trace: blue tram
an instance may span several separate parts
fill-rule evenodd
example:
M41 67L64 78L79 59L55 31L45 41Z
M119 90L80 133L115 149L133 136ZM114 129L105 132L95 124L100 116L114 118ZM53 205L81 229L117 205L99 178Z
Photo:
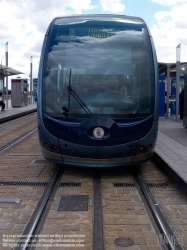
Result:
M38 123L39 139L43 156L50 161L67 165L94 167L109 167L134 165L149 160L153 154L157 136L158 124L158 70L155 50L152 38L145 22L141 18L119 15L74 15L55 18L50 24L45 36L41 55L38 79Z

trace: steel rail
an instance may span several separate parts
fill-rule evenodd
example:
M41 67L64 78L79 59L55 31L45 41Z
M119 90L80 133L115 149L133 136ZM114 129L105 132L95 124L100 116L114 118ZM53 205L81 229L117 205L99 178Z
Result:
M100 174L96 172L95 176L94 177L94 191L93 210L93 250L103 250L105 249L104 244L103 225L102 205L101 191L100 178Z
M9 129L3 131L3 133L0 133L1 140L6 139L7 136L12 135L14 136L16 132L17 133L20 129L23 129L23 127L31 126L32 123L33 127L36 122L35 120L31 120L33 121L29 121L25 124L24 125L20 123L18 128L16 128L16 126L13 127Z
M8 149L22 140L31 134L38 130L38 128L36 128L32 130L27 132L20 136L15 139L7 144L0 148L0 154L4 152L4 151Z
M39 201L27 224L26 225L19 240L18 239L17 246L13 249L16 250L25 250L29 247L29 243L32 239L32 237L34 234L35 229L36 231L37 225L41 217L53 189L55 186L56 182L58 182L58 179L61 178L61 174L64 169L61 165L57 165L57 168L50 180Z
M1 128L0 127L0 132L10 127L20 123L31 118L32 118L38 114L33 114L35 115L32 115L19 121L15 122L12 123Z
M43 211L35 229L33 233L35 236L40 234L41 231L43 227L47 217L50 210L50 208L54 199L56 192L60 186L61 180L61 178L65 170L65 167L63 167L55 184L52 191L51 192L45 207ZM28 250L32 250L37 249L36 245L36 238L30 240Z
M147 185L143 179L139 174L135 174L135 178L141 189L143 195L150 209L155 221L158 228L160 232L164 237L163 241L165 240L165 242L162 242L169 250L184 250L183 248L178 241L175 234L172 230L170 226L164 216L157 203L152 195L150 190Z

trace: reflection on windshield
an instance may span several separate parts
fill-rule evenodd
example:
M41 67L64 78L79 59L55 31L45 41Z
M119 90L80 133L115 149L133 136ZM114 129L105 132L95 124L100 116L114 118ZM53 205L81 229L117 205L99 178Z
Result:
M68 117L88 117L88 112L94 115L110 115L110 117L125 117L142 114L148 115L151 111L151 93L150 66L148 48L143 27L137 26L133 29L131 24L129 30L126 25L107 27L106 22L96 21L98 27L102 27L95 29L96 25L91 28L87 23L76 26L75 24L71 25L54 25L54 29L51 35L51 41L48 45L48 53L46 63L46 74L44 87L46 92L45 105L46 103L46 113L59 116L67 117L61 109L68 111ZM72 96L73 92L80 100L78 101ZM79 105L82 100L83 106ZM73 70L70 75L70 68ZM68 90L71 81L71 88Z
M71 85L71 70L70 68L69 84L67 88L68 92L69 92L68 99L68 106L66 103L62 108L63 112L61 113L65 115L65 117L68 117L70 111L71 112L72 110L70 108L71 103L70 96L73 96L74 99L80 106L89 116L90 117L94 117L94 116L90 110L85 104L83 101L76 93L74 86Z

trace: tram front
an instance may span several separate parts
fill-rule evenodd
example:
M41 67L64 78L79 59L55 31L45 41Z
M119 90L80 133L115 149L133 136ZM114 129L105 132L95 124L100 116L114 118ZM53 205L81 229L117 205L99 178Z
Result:
M150 158L153 152L156 140L158 123L157 96L157 63L153 44L145 23L142 19L124 16L102 15L74 16L57 18L53 20L46 34L40 64L38 94L39 137L43 154L47 159L57 162L62 162L67 165L102 167L137 164Z

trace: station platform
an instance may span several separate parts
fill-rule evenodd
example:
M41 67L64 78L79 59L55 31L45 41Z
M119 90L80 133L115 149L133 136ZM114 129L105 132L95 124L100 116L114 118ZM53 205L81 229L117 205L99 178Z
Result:
M25 114L25 115L33 112L37 110L37 106L36 102L35 104L30 104L26 106L22 107L12 107L11 104L11 100L8 100L8 108L5 107L5 111L0 111L0 123L5 122L11 119L17 118ZM5 103L6 105L6 102Z
M183 125L183 121L181 120L177 121L173 118L160 118L159 121L159 129L158 133L157 142L154 155L153 158L157 161L166 166L169 173L173 175L177 182L181 183L182 184L187 184L187 130ZM177 172L177 178L176 176L175 172L176 174Z

